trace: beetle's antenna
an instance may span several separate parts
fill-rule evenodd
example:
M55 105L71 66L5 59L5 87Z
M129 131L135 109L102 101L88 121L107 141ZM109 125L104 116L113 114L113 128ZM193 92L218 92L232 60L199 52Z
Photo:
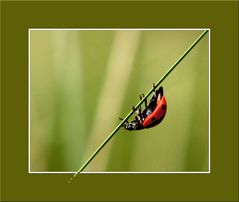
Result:
M145 96L134 108L135 108L135 111L144 101L144 100L148 98L150 94L154 91L154 87L156 88L160 85L159 84L163 82L163 81L175 68L186 56L196 45L206 34L208 31L208 29L206 29L194 42L179 58L164 75L155 85ZM105 140L96 150L89 158L80 168L73 176L68 182L71 183L74 178L85 169L85 168L94 158L100 151L109 141L115 134L134 112L134 110L131 110L128 114L121 122L109 135Z

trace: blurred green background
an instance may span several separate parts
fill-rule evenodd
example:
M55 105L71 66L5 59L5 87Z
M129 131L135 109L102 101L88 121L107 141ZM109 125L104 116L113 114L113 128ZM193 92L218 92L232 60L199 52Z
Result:
M148 92L152 87L152 83L158 81L165 73L188 48L203 31L199 30L30 30L30 171L76 171L89 157L119 123L118 117L124 117L129 113L131 104L137 104L139 100L139 94ZM164 91L168 105L167 113L162 123L152 128L139 131L127 132L122 127L84 171L105 171L168 172L191 171L208 171L208 133L209 123L208 114L209 110L208 101L209 54L207 34L193 49L189 54L163 82Z

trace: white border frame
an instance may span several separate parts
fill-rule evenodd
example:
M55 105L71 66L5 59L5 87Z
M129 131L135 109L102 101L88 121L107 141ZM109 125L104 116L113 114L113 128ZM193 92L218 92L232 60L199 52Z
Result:
M77 171L67 172L56 171L48 172L35 172L30 170L30 32L33 31L55 31L79 31L86 30L91 31L98 30L96 31L105 30L148 30L146 31L153 30L170 30L174 31L187 30L208 30L209 37L208 40L208 58L209 56L208 65L208 78L209 86L208 97L209 95L208 101L209 107L208 116L209 120L208 131L208 171L203 171L181 172L81 172L81 174L197 174L210 174L211 172L211 147L210 118L211 118L210 113L210 103L211 97L210 99L211 79L211 59L210 61L211 53L211 33L209 28L178 28L180 29L174 28L121 28L29 28L28 31L28 173L31 174L62 174L69 173L73 174L77 173Z

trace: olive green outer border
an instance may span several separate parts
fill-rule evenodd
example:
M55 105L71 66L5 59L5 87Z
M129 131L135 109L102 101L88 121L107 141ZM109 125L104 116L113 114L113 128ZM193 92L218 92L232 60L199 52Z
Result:
M238 76L238 1L222 2L194 2L172 2L98 2L37 2L1 1L1 8L1 200L6 201L112 201L199 201L238 201L238 135ZM211 173L197 174L87 174L81 175L71 184L67 183L72 174L28 174L28 32L28 28L211 28Z

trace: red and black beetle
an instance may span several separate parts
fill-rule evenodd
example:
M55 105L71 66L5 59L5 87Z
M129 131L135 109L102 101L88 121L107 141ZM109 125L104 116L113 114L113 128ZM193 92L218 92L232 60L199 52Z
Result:
M163 119L166 113L167 105L166 99L165 98L163 94L163 87L160 87L157 91L154 84L153 87L154 92L152 97L148 105L147 104L147 100L146 98L144 102L145 104L145 108L142 112L142 108L141 105L137 111L133 106L132 110L136 112L137 115L136 115L134 120L130 122L126 121L123 125L124 128L131 131L132 130L139 130L152 127L160 123ZM145 96L143 95L144 94L140 95L140 99L141 99Z

